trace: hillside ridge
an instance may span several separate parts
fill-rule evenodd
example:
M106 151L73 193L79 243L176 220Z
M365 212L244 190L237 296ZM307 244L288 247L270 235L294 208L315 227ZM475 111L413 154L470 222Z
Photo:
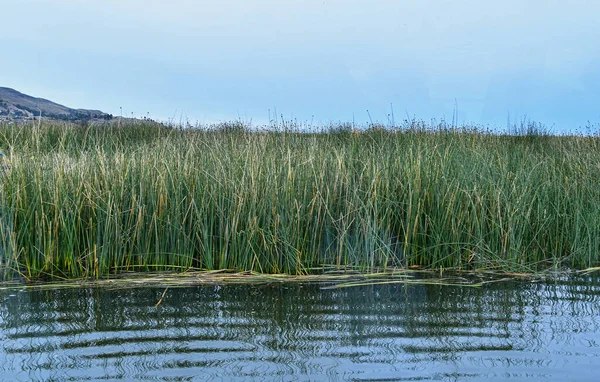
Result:
M47 99L35 97L22 93L14 89L6 87L0 87L0 120L30 120L40 117L50 119L72 121L105 120L112 119L112 115L99 110L85 109L74 109L54 102Z

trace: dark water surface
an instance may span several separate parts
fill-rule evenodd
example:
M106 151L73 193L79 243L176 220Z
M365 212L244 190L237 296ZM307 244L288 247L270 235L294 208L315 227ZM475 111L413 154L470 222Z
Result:
M549 283L498 283L479 288L428 285L391 284L326 290L315 284L288 284L209 286L167 290L160 306L154 307L165 289L159 288L112 290L104 288L46 291L0 291L0 381L167 380L278 381L307 380L437 381L546 381L600 381L600 280L596 278L573 278Z

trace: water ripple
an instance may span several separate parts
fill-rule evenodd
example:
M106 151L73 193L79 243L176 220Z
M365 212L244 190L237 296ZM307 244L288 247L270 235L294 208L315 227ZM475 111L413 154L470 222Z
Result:
M520 283L493 284L480 289L430 285L403 285L393 284L358 287L339 290L321 290L318 285L286 284L250 286L246 285L170 289L159 307L155 306L163 291L156 288L128 290L111 290L96 288L77 290L0 292L0 374L3 380L45 380L64 381L113 380L177 381L184 380L327 380L394 381L516 380L529 379L560 380L568 374L571 380L596 380L592 367L600 362L600 281L587 277L560 280L553 283L526 284Z

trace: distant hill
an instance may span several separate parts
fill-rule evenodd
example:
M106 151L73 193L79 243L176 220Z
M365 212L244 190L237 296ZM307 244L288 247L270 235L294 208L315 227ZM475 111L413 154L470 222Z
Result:
M42 98L36 98L19 92L13 89L4 87L0 87L0 120L26 120L41 116L48 119L64 120L69 121L110 120L113 116L98 110L78 109L73 109Z

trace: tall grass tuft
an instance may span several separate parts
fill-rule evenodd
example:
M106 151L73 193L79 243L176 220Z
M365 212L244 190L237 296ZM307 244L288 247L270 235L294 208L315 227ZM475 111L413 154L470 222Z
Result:
M152 124L81 126L46 123L32 125L0 124L0 145L9 163L0 175L0 279L98 278L121 272L202 269L230 269L274 273L302 274L322 265L348 266L365 271L395 267L421 266L438 268L524 270L580 268L598 265L600 249L600 138L579 136L559 137L527 130L525 134L501 135L466 129L430 128L423 125L391 130L376 128L360 131L343 126L319 133L291 131L258 131L237 123L223 124L207 129L181 129Z

